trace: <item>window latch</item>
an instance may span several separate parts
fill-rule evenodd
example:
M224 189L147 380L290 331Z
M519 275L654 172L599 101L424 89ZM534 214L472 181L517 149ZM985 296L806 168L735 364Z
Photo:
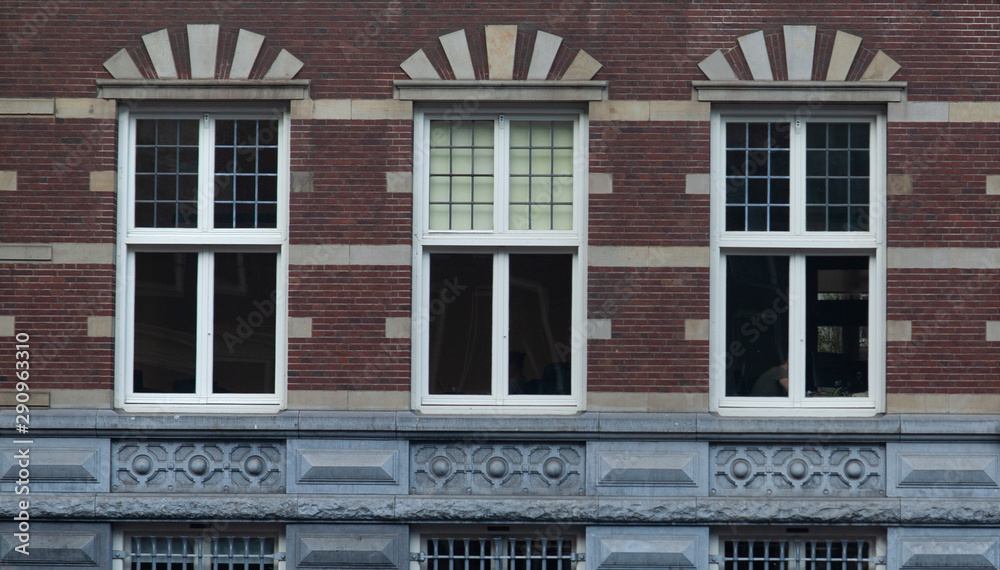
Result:
M204 114L204 119L203 128L207 130L209 127L209 122L210 116L209 112Z

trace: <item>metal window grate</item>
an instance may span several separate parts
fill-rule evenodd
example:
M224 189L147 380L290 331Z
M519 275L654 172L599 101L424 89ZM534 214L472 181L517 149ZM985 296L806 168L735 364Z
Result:
M275 570L275 539L266 537L219 537L208 539L184 536L176 537L138 536L132 538L132 551L126 555L131 559L130 569L135 570Z
M871 543L866 540L731 540L725 542L723 555L720 560L713 557L713 562L721 563L723 570L875 570L875 564L885 564L884 557L874 556Z
M541 539L502 537L491 538L431 538L426 541L426 550L412 557L422 563L421 568L425 570L572 570L581 556L573 552L574 541L570 539Z

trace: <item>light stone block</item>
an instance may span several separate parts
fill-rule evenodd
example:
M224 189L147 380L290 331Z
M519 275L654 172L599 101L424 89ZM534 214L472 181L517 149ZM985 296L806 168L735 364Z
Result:
M348 99L328 99L326 100L315 100L313 103L313 110L311 118L317 120L351 120L352 102Z
M589 249L589 265L593 267L708 267L710 250L706 247L655 247L633 246L596 246Z
M863 38L842 31L838 31L835 38L827 73L826 81L845 81L855 58L858 49Z
M1000 322L996 321L990 321L986 323L985 332L986 340L990 342L995 342L1000 341Z
M349 246L345 245L325 244L295 244L290 246L289 265L348 265L350 257Z
M889 81L892 77L902 66L886 55L883 51L879 50L874 57L860 79L862 81Z
M896 247L887 249L887 263L888 267L893 269L910 268L943 268L948 266L948 252L947 248L905 248Z
M312 99L303 99L301 100L294 100L290 102L290 113L292 120L310 120L314 119L315 103Z
M612 175L609 173L590 173L588 177L588 190L589 194L611 194L613 190L613 184Z
M709 446L707 442L610 442L592 441L587 443L587 495L611 496L631 495L654 496L708 496L708 482Z
M1000 102L949 102L949 122L982 122L991 123L1000 122Z
M676 393L652 393L648 394L646 410L651 413L709 413L709 394L703 393L674 392ZM704 374L707 376L707 366Z
M412 193L412 172L386 172L386 191L390 193Z
M57 98L55 101L55 108L54 113L56 117L67 119L115 119L117 114L115 101L100 99L74 98Z
M219 34L219 24L188 24L187 29L191 79L215 79L215 74Z
M649 267L703 267L707 268L709 265L710 251L709 247L649 247Z
M6 316L0 316L0 337L12 337L16 335L18 331L16 329L16 316L4 315Z
M539 30L538 29L536 36L531 59L526 79L531 80L547 80L550 70L562 41L561 37Z
M44 245L15 245L17 244L4 245L0 244L0 261L51 261L53 255L52 250L52 246Z
M684 340L689 341L709 341L710 320L706 319L687 319L684 321L685 329L685 333Z
M17 191L17 171L0 171L0 191Z
M747 35L739 37L738 41L749 69L754 80L765 81L769 81L773 80L773 74L770 66L770 62L763 31L758 31Z
M887 466L888 484L886 491L888 497L938 498L971 497L1000 497L1000 443L967 443L945 442L897 443L889 442L887 446L888 458Z
M411 334L411 319L408 317L387 317L385 320L385 337L392 339L409 339Z
M287 406L289 410L321 410L325 411L334 410L348 410L348 391L338 390L327 390L289 390L287 393Z
M50 393L46 390L30 390L30 398L27 404L32 408L45 408L50 406ZM12 390L0 390L0 408L11 408L22 402L18 402L17 398L20 391ZM15 381L12 377L11 382Z
M314 188L314 172L305 172L297 171L290 173L290 191L293 193L303 193L312 192Z
M816 33L816 26L810 25L805 26L791 25L785 25L783 29L788 80L811 80Z
M589 113L591 121L650 121L650 105L649 101L597 101L590 103Z
M986 414L995 415L1000 408L1000 395L996 394L949 394L947 404L940 408L936 408L935 412L940 412L956 414Z
M644 267L648 266L649 260L649 247L613 246L591 246L588 252L588 264L592 267Z
M354 524L290 524L286 527L290 566L301 570L339 568L353 568L371 570L406 570L408 566L409 529L407 525Z
M690 173L685 176L685 194L706 195L710 194L711 184L711 178L709 173Z
M718 49L700 62L698 66L709 80L716 81L734 81L739 79L728 62L722 51Z
M512 80L513 76L515 49L517 34L517 25L485 25L485 36L489 75L490 80Z
M110 440L93 438L70 438L52 437L48 438L35 438L30 447L30 494L89 492L108 492L110 471ZM17 438L10 438L0 444L0 490L12 496L19 470L18 451L28 445L16 443Z
M892 342L908 342L912 341L912 321L887 321L887 341Z
M351 100L351 118L354 120L412 120L413 116L412 106L412 102L388 99L383 100Z
M649 101L649 119L652 121L679 121L706 122L710 120L711 108L711 103L695 101L661 101Z
M89 316L87 319L87 337L114 337L114 318L110 316Z
M121 48L117 53L103 63L106 70L116 79L122 80L137 79L143 79L142 74L125 48Z
M462 29L439 37L439 40L444 50L455 78L459 80L471 80L475 79L475 73L465 31L466 30Z
M929 394L917 393L919 394L905 394L891 393L886 395L886 412L889 414L910 414L943 413L949 412L947 399L947 395Z
M933 568L937 570L966 569L994 570L1000 568L1000 540L995 529L979 528L890 527L887 532L887 541L889 549L887 555L887 567L894 570L915 570Z
M346 439L327 440L293 439L288 443L288 493L324 493L391 494L407 492L409 466L408 440L380 440Z
M31 513L28 557L13 548L21 543L13 535L18 532L16 521L0 523L0 566L5 570L43 569L48 570L105 570L112 567L112 538L111 525L107 523L38 522ZM30 500L31 505L35 508L39 501ZM30 499L25 495L24 500Z
M242 29L240 29L237 40L232 61L230 65L229 74L229 79L248 79L257 58L265 37L259 34Z
M588 339L595 340L608 340L612 338L612 321L609 319L587 319L587 327Z
M91 171L89 177L89 189L93 192L116 192L116 187L117 173L113 170L107 171Z
M52 115L55 111L55 100L44 98L0 98L0 115Z
M264 79L271 80L292 79L301 69L305 65L301 61L286 50L282 49L266 73Z
M162 28L161 30L147 34L142 37L148 55L153 65L155 71L159 79L177 79L178 77L168 31Z
M402 62L400 66L409 77L414 80L435 80L442 79L422 48Z
M380 265L393 266L404 265L408 266L411 262L411 247L408 245L351 245L349 248L349 261L350 265Z
M909 195L913 193L912 183L912 179L911 175L905 174L889 174L887 177L887 190L889 195Z
M584 51L580 50L560 80L567 81L586 81L591 79L601 69L602 64Z
M648 394L644 393L602 392L594 392L592 391L587 393L587 409L592 412L643 412L648 411L649 406L648 401Z
M288 317L287 328L288 338L290 339L313 338L312 327L312 317Z
M1000 195L1000 175L986 175L986 195ZM2 174L0 174L0 180L2 180ZM1 185L0 189L2 189Z
M54 409L78 409L87 410L104 409L109 410L113 408L114 392L110 389L53 389L48 391L50 396L50 407Z
M627 570L661 568L669 568L677 570L709 570L709 530L708 526L696 527L670 526L595 526L587 526L586 539L586 554L587 568L594 570Z
M350 391L347 393L348 405L346 409L356 411L360 410L381 411L405 411L410 409L410 392L376 391Z
M52 245L52 263L59 264L114 264L115 244L107 244L101 243L91 244L57 243Z
M949 118L949 103L945 102L921 102L902 101L895 103L889 103L887 119L889 123L906 122L948 122Z

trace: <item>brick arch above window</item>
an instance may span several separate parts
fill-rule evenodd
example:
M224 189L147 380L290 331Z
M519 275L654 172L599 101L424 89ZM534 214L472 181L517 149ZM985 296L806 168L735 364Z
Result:
M541 30L520 32L518 25L485 25L483 32L462 29L439 36L440 45L418 50L399 65L410 79L396 81L397 98L413 100L476 99L580 101L607 99L607 82L592 80L602 67L601 63L581 48L574 54L563 45L563 38Z
M110 99L257 99L286 100L304 98L309 82L294 79L305 64L286 50L267 45L265 36L244 29L223 31L218 24L189 24L181 29L163 29L143 35L134 46L124 47L103 63L104 67L113 79L98 79L99 96Z

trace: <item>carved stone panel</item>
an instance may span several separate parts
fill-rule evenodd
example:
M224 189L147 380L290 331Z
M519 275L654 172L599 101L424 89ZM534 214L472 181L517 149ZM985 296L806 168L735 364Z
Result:
M46 438L42 439L31 439L32 443L18 444L9 440L0 446L0 491L12 494L25 469L31 494L50 492L108 492L109 457L110 445L107 439L77 438Z
M587 567L597 570L627 570L660 568L700 570L707 570L709 549L709 527L678 527L588 526L586 537L587 550L586 555Z
M711 494L723 496L804 496L875 497L885 495L885 451L882 445L815 445L805 444L783 445L739 445L714 445L711 450L712 464Z
M0 523L0 566L5 570L37 569L52 570L74 569L79 570L95 569L103 570L111 567L111 526L107 524L69 523L45 523L31 521L26 542L21 540L16 523ZM16 550L19 546L23 550Z
M888 569L893 570L914 570L927 568L946 569L951 568L993 570L1000 569L1000 537L996 529L974 528L889 528L888 533Z
M112 492L204 492L279 493L285 491L285 447L283 442L194 442L160 441L142 442L120 441L113 444L113 469Z
M296 493L406 494L407 486L407 442L399 440L290 440L289 445L289 472L292 476L289 482L289 492Z
M1000 444L986 443L898 443L888 445L889 496L900 497L982 497L1000 497Z
M703 496L707 494L708 444L703 442L637 442L599 441L588 443L587 484L587 494L608 495Z
M411 492L418 494L578 495L584 493L584 448L582 444L564 443L504 443L498 442L470 443L466 442L444 443L433 442L421 443L413 442L411 446Z
M408 568L408 527L404 525L310 524L291 524L287 526L288 558L295 569L340 569L387 570Z

